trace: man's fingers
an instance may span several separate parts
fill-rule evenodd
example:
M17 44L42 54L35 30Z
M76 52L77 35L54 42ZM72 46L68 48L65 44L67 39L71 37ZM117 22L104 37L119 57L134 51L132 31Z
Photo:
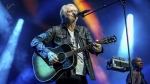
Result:
M102 46L99 44L94 42L93 45L97 47L98 46Z
M51 54L49 57L49 63L52 64L58 62L58 59L56 54Z
M58 62L58 58L56 54L54 54L54 56L52 57L54 57L53 61L56 62Z
M94 41L93 46L94 50L98 52L100 52L102 49L101 44L95 43Z
M56 56L53 61L56 62L58 62L58 58Z
M59 58L54 58L53 60L49 62L51 66L54 62L55 63L59 62L58 59Z

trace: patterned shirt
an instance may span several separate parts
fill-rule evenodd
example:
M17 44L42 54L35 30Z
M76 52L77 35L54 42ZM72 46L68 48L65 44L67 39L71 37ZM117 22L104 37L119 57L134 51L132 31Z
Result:
M137 69L133 69L135 70L132 70L132 79L133 83L131 81L131 77L130 72L128 75L126 79L126 83L128 84L132 84L130 83L134 84L147 84L147 83L144 78L144 76L141 72L141 71Z

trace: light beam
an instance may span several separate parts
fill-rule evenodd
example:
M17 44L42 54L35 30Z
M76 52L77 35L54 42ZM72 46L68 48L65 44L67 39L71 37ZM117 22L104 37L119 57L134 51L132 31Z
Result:
M2 54L0 58L0 75L1 77L0 78L1 84L6 84L7 83L7 79L9 72L9 71L11 68L11 67L14 57L15 50L17 45L19 36L22 29L22 24L23 26L24 20L23 19L19 19L16 26L15 27L15 28L12 34L9 39L5 49Z

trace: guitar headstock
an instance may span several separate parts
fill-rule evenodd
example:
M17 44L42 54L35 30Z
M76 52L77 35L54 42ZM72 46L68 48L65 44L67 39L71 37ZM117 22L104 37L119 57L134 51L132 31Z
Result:
M103 38L100 42L101 44L105 44L112 43L117 41L117 39L115 35L105 38Z

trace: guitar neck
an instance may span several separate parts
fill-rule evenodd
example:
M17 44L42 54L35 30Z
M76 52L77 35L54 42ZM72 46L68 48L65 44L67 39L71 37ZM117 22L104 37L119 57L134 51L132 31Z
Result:
M69 57L83 51L87 49L90 49L93 45L93 43L89 44L80 48L78 48L78 49L67 52L66 53L68 57ZM114 42L116 42L116 40L117 40L115 35L110 37L104 38L102 40L96 41L96 43L101 44L106 44Z
M83 51L87 49L90 49L93 45L93 43L89 44L80 48L78 48L78 49L67 52L66 53L68 57L69 57ZM102 39L101 41L95 42L100 44L103 43Z

